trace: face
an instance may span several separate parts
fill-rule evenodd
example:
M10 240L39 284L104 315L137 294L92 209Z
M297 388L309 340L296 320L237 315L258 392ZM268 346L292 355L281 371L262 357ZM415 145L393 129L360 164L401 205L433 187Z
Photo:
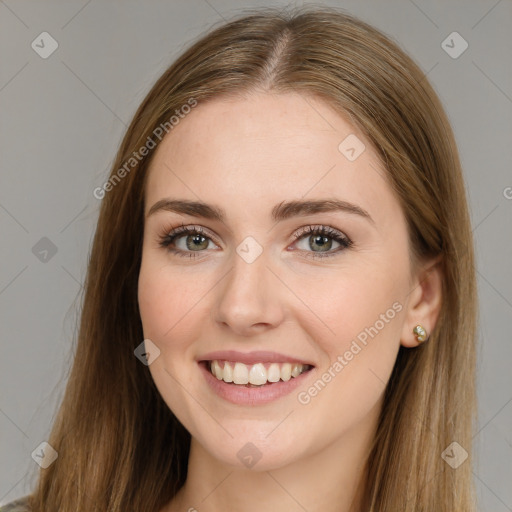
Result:
M245 455L261 456L257 469L273 469L309 456L343 439L347 439L377 413L397 354L411 287L411 273L406 222L375 151L362 134L326 104L313 98L292 94L275 95L260 93L241 99L215 100L198 106L169 133L156 150L148 176L145 200L145 227L138 297L145 339L157 346L161 354L148 366L155 383L165 402L204 450L216 460L239 467L248 464ZM181 209L173 200L206 203L223 216L219 219L197 208Z

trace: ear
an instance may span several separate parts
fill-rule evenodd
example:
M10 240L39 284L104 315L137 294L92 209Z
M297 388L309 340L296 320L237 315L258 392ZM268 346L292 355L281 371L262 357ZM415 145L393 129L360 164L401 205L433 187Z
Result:
M442 287L443 277L441 265L441 259L440 257L422 264L415 274L412 281L412 291L410 292L407 310L401 336L401 344L406 347L416 347L419 343L413 331L414 327L420 323L426 331L428 339L437 322L441 307L442 297Z

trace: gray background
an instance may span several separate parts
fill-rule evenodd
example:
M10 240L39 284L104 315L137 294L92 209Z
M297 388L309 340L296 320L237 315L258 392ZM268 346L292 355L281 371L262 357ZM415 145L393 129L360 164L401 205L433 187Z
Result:
M0 138L1 172L0 205L1 239L0 300L1 321L0 416L0 505L30 492L37 467L30 454L46 438L65 386L72 355L75 325L89 249L100 204L93 196L93 189L104 182L127 123L154 81L184 48L212 24L250 7L286 3L224 0L162 1L80 1L56 2L0 0L1 69L0 74ZM511 364L512 262L512 58L512 1L352 1L324 2L341 7L389 34L417 61L437 90L447 110L457 138L466 177L477 251L480 315L478 369L479 421L474 443L476 460L474 473L482 511L499 512L512 511L512 379ZM52 55L43 60L30 46L46 30L60 45ZM458 58L451 58L440 44L455 30L470 44Z

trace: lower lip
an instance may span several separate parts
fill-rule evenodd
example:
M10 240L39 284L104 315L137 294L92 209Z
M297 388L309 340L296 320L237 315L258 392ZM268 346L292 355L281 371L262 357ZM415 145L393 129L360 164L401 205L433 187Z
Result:
M292 377L287 381L278 381L278 382L256 387L248 387L241 385L230 384L216 378L207 367L207 363L200 361L199 366L204 375L207 382L217 395L229 402L240 405L256 405L269 403L289 394L304 382L314 369L302 373L297 377Z

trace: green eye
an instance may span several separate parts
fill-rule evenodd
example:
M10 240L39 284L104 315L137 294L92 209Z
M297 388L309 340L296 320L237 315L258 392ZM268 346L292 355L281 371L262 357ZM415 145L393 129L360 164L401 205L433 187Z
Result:
M351 240L341 232L330 227L321 225L319 226L306 226L293 235L297 241L307 240L309 250L305 249L299 249L306 257L315 258L324 258L333 256L353 245ZM160 237L159 245L171 253L181 257L196 258L196 253L204 252L209 246L210 242L214 243L212 238L206 234L205 230L201 227L193 226L181 226L174 229ZM185 247L176 247L176 242L183 238L185 241ZM340 246L332 250L333 241Z

